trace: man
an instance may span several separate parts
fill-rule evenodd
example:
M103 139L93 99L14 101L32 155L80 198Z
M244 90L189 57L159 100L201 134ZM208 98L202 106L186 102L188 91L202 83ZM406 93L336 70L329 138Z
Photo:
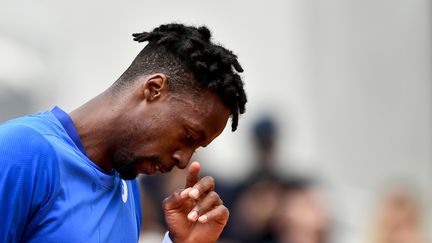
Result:
M134 34L135 40L148 43L118 80L107 90L87 103L68 114L57 107L50 111L12 120L0 126L0 242L137 242L141 219L141 214L137 184L134 179L139 172L152 175L157 172L166 173L174 167L185 169L195 149L205 147L223 131L229 117L232 117L232 131L236 130L239 114L244 113L246 100L243 83L237 72L243 72L236 56L230 51L210 41L210 31L205 27L196 28L179 24L169 24L158 27L151 32ZM163 207L168 230L163 242L215 242L227 222L229 213L214 189L214 180L210 177L199 178L200 164L195 162L189 166L185 188L177 191L163 201Z

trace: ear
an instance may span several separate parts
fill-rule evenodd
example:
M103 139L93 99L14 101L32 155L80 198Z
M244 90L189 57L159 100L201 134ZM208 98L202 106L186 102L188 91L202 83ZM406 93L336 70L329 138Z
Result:
M142 88L143 93L144 97L147 101L153 101L158 99L167 94L168 90L168 84L166 75L162 73L157 73L149 76L148 76L147 80L143 83Z

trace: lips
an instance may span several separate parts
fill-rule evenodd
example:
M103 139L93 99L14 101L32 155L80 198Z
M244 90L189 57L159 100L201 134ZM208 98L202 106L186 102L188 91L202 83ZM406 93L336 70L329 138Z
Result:
M159 171L162 173L166 173L168 171L163 167L159 167Z
M161 173L166 173L167 171L165 168L157 164L155 166L154 164L155 171L159 171Z
M159 164L150 162L145 160L141 162L136 164L136 169L138 173L143 173L149 175L155 175L158 171L160 172L164 171L163 167Z
M159 163L142 163L141 168L138 168L138 171L146 171L145 173L150 175L154 175L158 172L162 173L166 173L170 172L175 165L168 166L166 167ZM144 167L145 165L146 169Z

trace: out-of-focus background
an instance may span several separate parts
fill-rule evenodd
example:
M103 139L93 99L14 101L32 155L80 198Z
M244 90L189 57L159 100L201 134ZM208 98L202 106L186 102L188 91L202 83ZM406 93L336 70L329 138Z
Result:
M200 1L196 0L182 1L23 1L0 1L0 121L50 108L56 104L69 112L101 92L114 82L127 67L144 45L132 41L131 33L149 30L163 23L174 22L208 26L213 32L213 39L235 52L245 70L243 75L249 100L246 114L241 118L238 132L232 133L228 129L208 148L199 151L198 156L207 174L215 176L221 184L221 194L225 194L231 210L232 220L224 237L224 242L253 242L244 238L238 226L247 226L246 221L263 222L261 226L250 226L254 233L263 228L263 240L255 237L256 242L327 242L346 243L369 242L428 242L409 240L430 236L432 227L432 62L432 2L427 0L396 1L392 0L338 0L316 1L291 0L250 1L242 0ZM321 241L305 241L308 224ZM264 211L273 208L267 215L242 215L242 211ZM150 243L150 233L143 232L143 239ZM368 240L379 237L391 240ZM244 205L253 201L258 205ZM406 241L395 241L398 236ZM257 197L251 192L261 192Z

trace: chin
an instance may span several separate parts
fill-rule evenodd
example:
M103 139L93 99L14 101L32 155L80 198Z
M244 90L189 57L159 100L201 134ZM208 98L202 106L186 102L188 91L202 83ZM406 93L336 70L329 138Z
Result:
M124 180L135 180L136 178L136 176L132 177L120 177Z
M135 178L139 175L138 174L137 172L131 172L127 173L119 173L120 177L125 180L132 180L137 179Z

